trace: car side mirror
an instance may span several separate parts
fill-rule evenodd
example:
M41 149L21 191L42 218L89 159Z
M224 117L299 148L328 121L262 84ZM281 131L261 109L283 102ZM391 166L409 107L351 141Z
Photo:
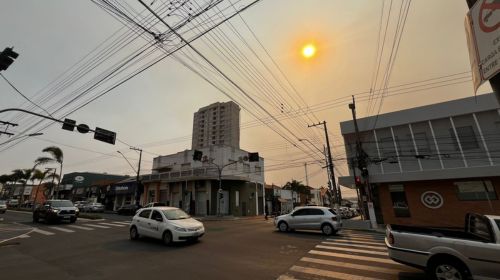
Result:
M162 222L163 221L162 217L156 217L155 220L159 222Z

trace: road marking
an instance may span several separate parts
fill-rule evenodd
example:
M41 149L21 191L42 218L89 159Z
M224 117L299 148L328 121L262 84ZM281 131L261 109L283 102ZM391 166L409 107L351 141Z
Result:
M48 228L58 230L60 231L69 233L73 233L75 231L68 229L67 229L60 227L50 227Z
M99 225L93 224L87 224L85 225L97 228L109 229L111 227Z
M361 235L349 234L347 235L339 235L339 237L350 238L359 238L363 239L378 240L383 240L386 238L384 237L376 237L364 235Z
M327 239L325 240L332 241L333 241L337 243L342 243L359 244L365 244L369 245L374 246L386 247L385 243L371 242L358 241L354 241L342 239Z
M120 227L124 227L125 225L110 223L99 223L99 225L110 226Z
M357 264L328 260L311 258L307 257L302 257L300 261L313 263L320 264L335 266L342 268L348 268L361 270L365 270L371 272L376 272L387 273L391 274L400 272L400 270L396 269L386 268L377 266L365 265Z
M117 224L130 225L131 221L129 222L123 222L113 221L115 222L111 222Z
M46 235L54 235L55 233L50 232L46 231L36 228L32 231L34 232L41 233L39 234Z
M353 237L355 238L345 237L337 237L339 238L334 238L337 239L350 240L357 241L374 242L378 242L382 243L383 240L372 239L366 238L361 238Z
M316 248L331 250L341 251L348 252L363 253L377 255L381 255L386 256L388 255L387 252L382 252L366 250L355 249L341 248L328 246L320 245L316 245Z
M343 243L327 242L323 242L321 243L327 245L344 246L359 248L362 248L375 250L380 251L387 251L385 247L381 247L364 245L349 244Z
M384 280L383 278L379 278L369 277L360 276L344 273L325 270L312 268L303 267L294 265L289 269L292 271L320 276L340 279L361 280Z
M357 260L370 261L374 262L390 264L399 265L399 264L387 258L370 257L357 255L353 255L341 253L328 252L322 251L312 250L308 252L309 254L325 256L334 257L338 257L352 260L356 261Z
M30 236L26 234L25 234L18 236L18 238L30 238Z
M70 227L77 229L85 230L90 231L95 229L87 227L86 227L74 225L67 225Z

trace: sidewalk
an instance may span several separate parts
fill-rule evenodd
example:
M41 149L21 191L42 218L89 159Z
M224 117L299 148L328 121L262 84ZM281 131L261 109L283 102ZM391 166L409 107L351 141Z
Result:
M213 215L215 216L193 216L194 219L202 221L224 221L243 220L256 220L260 219L265 220L263 215L255 216L248 216L236 217L231 215L223 216L217 216ZM271 219L270 217L267 218Z

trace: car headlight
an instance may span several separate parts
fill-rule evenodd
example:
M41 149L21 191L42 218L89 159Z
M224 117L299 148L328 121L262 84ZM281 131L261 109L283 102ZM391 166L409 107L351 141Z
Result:
M175 230L181 232L187 232L187 229L179 227L174 227Z
M53 208L55 209L51 209L51 211L55 213L59 212L59 209Z

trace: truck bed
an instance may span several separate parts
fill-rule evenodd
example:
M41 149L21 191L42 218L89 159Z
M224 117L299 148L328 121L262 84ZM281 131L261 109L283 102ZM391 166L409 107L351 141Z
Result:
M422 227L414 226L398 225L392 224L388 226L390 226L393 231L398 231L416 234L428 235L438 237L442 237L460 239L476 241L486 241L485 239L465 231L462 229L456 229L433 227Z

